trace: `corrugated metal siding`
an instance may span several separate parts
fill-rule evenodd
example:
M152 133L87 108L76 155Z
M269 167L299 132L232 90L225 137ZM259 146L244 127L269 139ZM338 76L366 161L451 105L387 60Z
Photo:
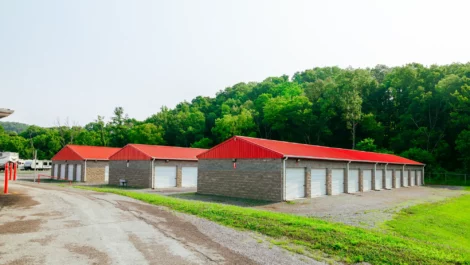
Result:
M150 156L135 148L131 145L127 145L119 151L110 157L110 160L150 160L151 158Z
M282 158L283 155L260 146L246 141L240 138L234 137L218 145L206 152L198 156L198 159L209 159L213 158L228 159L234 159L241 158L239 159L262 158Z
M52 161L63 160L85 160L75 152L68 146L66 146L60 150L52 159Z

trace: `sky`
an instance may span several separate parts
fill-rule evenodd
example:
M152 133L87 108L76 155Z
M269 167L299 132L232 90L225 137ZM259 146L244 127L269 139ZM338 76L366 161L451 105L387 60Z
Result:
M100 115L110 118L116 106L122 106L130 117L142 120L158 112L162 106L173 107L181 101L190 101L198 95L214 97L217 92L240 82L261 81L270 76L292 75L296 72L320 66L371 67L380 64L395 66L416 62L426 65L470 62L470 37L468 33L470 1L397 0L393 1L307 0L199 0L169 0L165 1L149 0L82 0L78 1L48 0L0 0L0 107L14 109L15 113L1 121L13 121L42 126L55 126L58 120L84 126Z

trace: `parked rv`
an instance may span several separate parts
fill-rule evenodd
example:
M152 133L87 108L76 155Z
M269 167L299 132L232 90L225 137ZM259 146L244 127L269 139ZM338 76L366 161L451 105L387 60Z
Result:
M50 160L36 160L34 163L34 160L26 160L24 163L24 170L35 170L33 169L40 170L47 170L51 169L52 165L52 161Z

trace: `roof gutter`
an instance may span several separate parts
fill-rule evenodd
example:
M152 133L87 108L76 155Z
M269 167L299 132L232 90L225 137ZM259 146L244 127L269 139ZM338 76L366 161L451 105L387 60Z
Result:
M312 159L323 160L342 161L360 162L361 163L384 163L400 165L408 165L417 166L426 165L421 163L417 164L401 163L392 163L383 161L379 161L361 160L355 160L341 159L329 158L319 157L301 156L285 156L283 157L294 158Z

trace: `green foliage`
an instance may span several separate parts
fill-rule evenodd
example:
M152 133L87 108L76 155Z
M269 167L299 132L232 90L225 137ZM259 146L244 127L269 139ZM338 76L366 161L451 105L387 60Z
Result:
M320 257L351 263L363 261L372 264L468 264L470 260L469 248L464 249L456 244L448 244L438 241L422 239L422 237L409 237L405 235L386 234L381 232L368 230L337 223L333 223L313 218L240 207L213 203L179 199L153 194L135 192L117 188L82 187L77 188L118 194L153 204L167 207L173 210L201 217L218 223L227 226L256 232L272 238L276 241L278 245L296 253L317 256L319 250L325 254ZM458 223L469 222L470 218L464 220L449 218L448 224L454 225L453 231L458 230ZM462 236L458 238L465 243L469 241ZM427 225L423 223L419 227Z
M406 155L411 158L426 163L428 168L470 173L469 131L470 117L470 63L427 67L414 63L398 67L377 66L373 68L360 69L332 67L319 67L295 73L291 79L286 75L267 78L261 82L237 83L218 92L215 97L196 97L190 102L182 102L174 108L163 107L145 120L138 121L129 117L120 106L115 109L113 116L105 118L101 116L82 127L57 124L55 128L42 128L33 126L17 131L18 135L0 129L0 149L9 149L20 152L24 158L30 158L33 148L38 148L41 158L48 158L66 144L96 145L121 147L128 143L164 144L172 146L197 147L209 148L234 135L243 135L344 148L349 148ZM356 146L356 139L362 140Z
M2 131L9 132L16 132L17 134L21 133L26 130L29 126L29 125L21 123L15 122L4 122L0 121L0 127L4 128L3 129ZM1 134L1 130L0 132Z

